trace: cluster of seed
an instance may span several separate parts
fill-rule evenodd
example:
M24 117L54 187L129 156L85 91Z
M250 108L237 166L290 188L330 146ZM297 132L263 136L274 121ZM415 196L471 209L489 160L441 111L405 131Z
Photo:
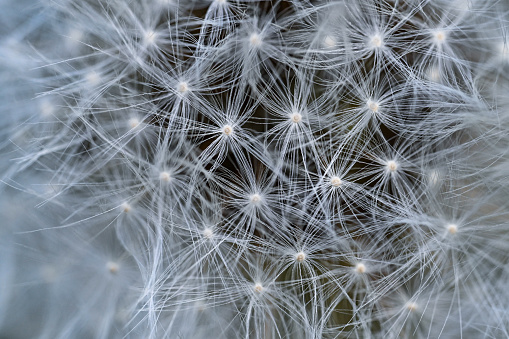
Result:
M5 122L1 135L10 141L0 144L6 164L0 205L10 220L0 231L10 234L0 244L0 281L13 297L0 295L0 304L5 311L16 303L15 312L0 311L0 336L53 338L500 338L509 335L509 295L503 283L509 276L508 131L509 123L507 31L509 6L495 0L354 0L135 0L23 0L18 3L33 19L11 19L13 30L0 45L0 59L13 66L0 74L23 84L6 90ZM17 321L38 309L45 311L27 327ZM36 281L45 291L30 288Z

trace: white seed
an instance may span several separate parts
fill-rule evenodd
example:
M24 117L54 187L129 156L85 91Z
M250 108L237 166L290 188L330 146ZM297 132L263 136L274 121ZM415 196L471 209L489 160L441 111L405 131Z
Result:
M187 82L180 82L177 86L177 91L182 94L186 93L189 89Z
M398 166L397 162L393 160L390 160L386 162L386 167L389 172L393 172L397 171L398 167Z
M119 266L117 263L110 261L108 261L106 265L107 270L112 274L114 274L118 273L120 267Z
M165 171L163 172L161 172L159 176L160 180L165 182L169 182L171 179L171 177L169 173Z
M120 207L123 212L125 213L129 213L132 209L131 205L129 203L125 202L123 203L122 203Z
M85 79L89 86L96 86L100 83L101 79L100 75L97 72L93 71L86 74Z
M302 115L300 113L296 112L295 112L290 115L290 120L294 123L298 123L302 121Z
M135 129L140 126L140 122L139 119L135 118L130 118L128 121L128 123L131 129Z
M205 228L203 231L203 236L208 239L212 239L214 235L214 233L212 229L210 228Z
M254 289L256 293L260 293L263 292L264 288L261 283L257 283L254 285Z
M144 36L144 40L145 44L150 45L154 44L157 37L157 33L152 30L149 30L145 32Z
M446 39L446 32L445 32L442 30L437 30L432 33L434 42L438 44L442 44Z
M355 272L359 274L362 274L366 272L366 268L365 264L361 263L358 263L355 267Z
M255 47L259 47L262 43L262 41L260 35L256 33L252 33L249 40L251 45Z
M458 229L458 226L455 224L448 224L446 227L448 232L453 235L457 233Z
M379 109L379 104L377 102L370 100L369 100L367 104L368 107L372 112L377 113Z
M301 263L302 262L306 259L306 255L303 251L299 252L295 255L295 259L296 261Z
M224 126L222 130L223 132L226 136L230 136L233 132L233 127L231 125L227 125L225 126Z
M337 176L333 176L330 180L330 184L335 187L339 187L342 183L342 180Z
M336 46L336 40L333 36L327 35L324 39L323 41L324 45L328 48L332 48L332 47Z
M370 40L370 44L372 48L378 48L382 47L384 43L383 40L382 36L379 34L375 34L377 35L372 36Z
M261 202L262 198L258 193L254 193L256 194L252 194L249 199L252 204L257 204Z

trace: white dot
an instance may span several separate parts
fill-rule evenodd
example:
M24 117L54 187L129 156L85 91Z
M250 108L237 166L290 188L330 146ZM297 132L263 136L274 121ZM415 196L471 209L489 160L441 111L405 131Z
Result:
M118 273L120 267L119 266L117 263L110 261L106 263L106 267L107 269L110 273L114 274Z
M226 134L224 135L228 136L232 135L233 131L233 127L230 125L225 125L222 130L223 134Z
M438 44L440 44L444 43L447 37L446 32L442 30L437 30L432 33L434 42Z
M177 91L182 94L186 93L189 89L187 82L180 82L177 86Z
M328 35L324 38L323 42L325 46L325 47L330 48L335 47L337 42L336 43L336 39L332 36Z
M101 79L100 75L97 72L93 71L86 74L85 79L87 83L91 86L95 86L99 84Z
M254 286L254 288L255 292L259 293L263 292L264 288L261 283L256 283Z
M379 104L376 102L371 100L370 99L367 103L368 108L373 112L376 113L379 111Z
M455 224L448 224L446 227L448 232L451 234L456 234L458 230L458 226Z
M259 204L261 202L262 198L260 195L261 194L256 193L254 194L252 194L249 199L252 204Z
M256 33L252 33L249 40L251 45L255 47L259 47L262 43L262 41L260 35Z
M411 312L415 312L418 308L418 307L417 303L413 302L409 302L406 304L406 308Z
M342 183L342 180L337 176L333 176L330 180L330 184L335 187L339 187Z
M139 119L135 118L130 118L128 122L129 125L131 129L137 129L135 128L139 127L140 123Z
M306 255L305 253L301 251L301 252L296 253L295 258L296 261L301 263L302 262L306 259Z
M169 173L165 171L164 171L160 173L159 178L161 181L168 182L171 180L171 177Z
M156 40L157 36L157 33L152 30L149 30L145 32L144 36L144 40L145 44L150 45L154 44Z
M387 171L392 172L393 172L397 171L398 167L398 166L397 162L393 160L389 160L388 162L387 160L386 167Z
M366 266L362 263L358 263L355 267L355 272L359 274L362 274L366 272Z
M295 112L290 115L290 119L293 123L297 123L296 124L301 122L302 120L302 115L300 113L296 112Z
M380 34L376 34L370 38L370 44L373 49L383 47L383 43L384 44L382 36Z
M129 213L132 209L131 205L129 203L125 202L120 206L120 207L123 212L125 213Z
M212 229L210 228L205 228L203 231L203 236L207 239L212 239L214 235L214 233Z

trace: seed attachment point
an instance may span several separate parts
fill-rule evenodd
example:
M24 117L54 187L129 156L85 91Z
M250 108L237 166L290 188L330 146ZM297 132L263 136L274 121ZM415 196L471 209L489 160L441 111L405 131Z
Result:
M254 286L254 291L257 293L262 293L264 290L264 288L261 283L256 283Z
M332 178L331 176L330 183L333 187L337 187L341 186L342 182L342 180L337 176L333 176Z
M458 231L458 226L455 224L448 224L446 227L449 234L453 235L457 233Z
M233 133L233 127L230 125L225 125L222 129L223 134L227 136L231 136Z
M388 160L386 164L386 168L388 172L392 172L393 173L397 171L399 166L397 162L393 160Z
M300 263L301 263L306 259L306 255L305 253L301 251L301 252L296 253L295 258L296 261Z
M366 272L366 268L365 264L361 263L358 263L355 267L355 272L359 274L364 274Z
M294 123L296 124L301 122L302 120L302 115L300 113L296 112L295 112L290 115L290 120Z

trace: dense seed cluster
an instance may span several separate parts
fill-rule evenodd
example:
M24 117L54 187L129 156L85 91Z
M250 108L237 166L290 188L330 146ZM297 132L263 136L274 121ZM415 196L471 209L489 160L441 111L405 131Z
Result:
M509 183L509 55L508 51L509 3L496 0L59 0L5 0L0 5L0 112L1 116L0 143L0 338L61 338L166 338L500 338L509 337Z

